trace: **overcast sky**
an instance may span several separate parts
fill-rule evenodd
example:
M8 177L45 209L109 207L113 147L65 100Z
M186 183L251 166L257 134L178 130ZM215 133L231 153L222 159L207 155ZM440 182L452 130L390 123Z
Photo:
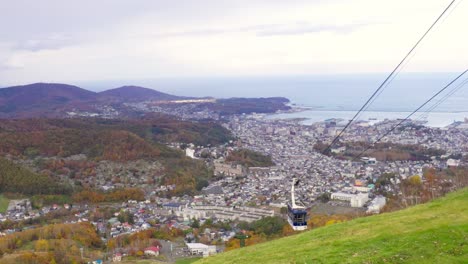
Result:
M10 85L37 82L72 82L124 79L142 79L167 77L258 76L373 73L389 72L448 4L450 0L227 0L160 1L156 0L0 0L0 85ZM405 68L404 72L461 72L468 65L468 36L466 32L468 24L468 1L457 0L449 13L426 39Z

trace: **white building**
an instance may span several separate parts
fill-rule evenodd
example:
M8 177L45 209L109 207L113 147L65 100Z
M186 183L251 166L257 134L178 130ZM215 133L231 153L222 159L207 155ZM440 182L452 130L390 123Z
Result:
M186 148L185 150L186 156L187 156L193 159L196 157L194 157L195 151L195 150L190 148Z
M452 159L448 159L446 163L448 167L458 167L460 162L459 160Z
M190 220L195 218L196 219L207 218L207 215L205 211L191 208L185 208L180 211L178 211L177 210L176 215L183 218L185 222L186 221L190 221Z
M369 200L368 195L368 193L364 193L352 194L340 192L336 192L331 194L331 198L332 200L336 200L349 201L352 208L353 207L362 207Z
M361 192L368 193L370 190L370 188L366 186L354 186L354 190Z
M176 215L183 218L185 222L193 218L197 219L214 217L221 220L236 220L250 222L255 221L267 216L274 216L274 210L266 210L257 208L247 207L236 207L214 206L204 205L206 206L197 206L187 207L175 212Z
M346 151L346 147L342 146L343 147L331 148L331 153L339 154L340 153L344 153Z
M341 192L336 192L331 194L331 199L334 200L351 201L351 200L354 196L354 194L345 193Z
M202 255L203 257L207 257L213 255L214 255L217 253L216 246L210 246L200 243L187 243L187 246L189 250L192 255Z
M366 164L373 165L377 163L376 158L364 157L362 157L361 160Z
M368 195L367 193L359 193L352 197L352 198L350 202L352 208L353 207L363 207L365 203L369 200Z
M379 213L382 208L386 205L386 198L382 196L378 196L372 200L368 207L367 213Z

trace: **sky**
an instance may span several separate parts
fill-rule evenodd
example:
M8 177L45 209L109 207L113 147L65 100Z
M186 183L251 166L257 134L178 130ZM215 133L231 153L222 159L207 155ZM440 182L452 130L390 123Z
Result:
M170 0L73 0L0 0L0 86L43 82L59 82L66 83L164 78L180 78L236 76L278 76L385 73L391 70L450 2L450 0L254 0ZM468 65L468 36L465 29L468 24L468 1L457 0L450 11L425 40L402 71L409 72L462 72Z

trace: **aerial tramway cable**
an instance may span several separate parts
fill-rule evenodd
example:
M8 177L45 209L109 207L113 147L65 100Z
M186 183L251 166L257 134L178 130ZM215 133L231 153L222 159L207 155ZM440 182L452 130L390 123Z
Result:
M431 112L450 97L463 87L467 82L468 84L468 78L466 78L466 79L453 89L450 91L440 99L421 114L416 120L424 120L428 115Z
M383 135L371 144L364 150L353 158L353 160L355 160L362 156L364 153L377 143L381 141L383 138L389 134L406 121L413 115L425 106L431 101L448 88L454 83L458 80L467 72L468 72L467 68L465 71L460 74L454 79L445 86L416 109L405 118L395 125ZM460 88L468 82L465 79L460 85L455 88L455 90L459 89Z
M386 85L392 78L401 66L413 52L420 43L438 22L440 20L453 4L456 0L452 0L448 6L444 10L426 31L422 36L413 46L410 50L392 71L374 92L367 100L364 104L347 124L325 149L322 153L325 154L338 140L344 132L351 124L357 117L374 99Z

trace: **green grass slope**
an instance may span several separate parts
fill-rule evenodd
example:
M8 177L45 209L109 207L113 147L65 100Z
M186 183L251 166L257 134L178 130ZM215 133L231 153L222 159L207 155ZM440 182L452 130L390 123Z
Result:
M216 256L201 260L195 263L468 263L468 189L466 188L435 201L396 212L357 219L347 222L316 229L296 235L253 246L227 252Z
M1 194L0 195L0 213L5 213L8 208L9 203L9 199L5 197Z

